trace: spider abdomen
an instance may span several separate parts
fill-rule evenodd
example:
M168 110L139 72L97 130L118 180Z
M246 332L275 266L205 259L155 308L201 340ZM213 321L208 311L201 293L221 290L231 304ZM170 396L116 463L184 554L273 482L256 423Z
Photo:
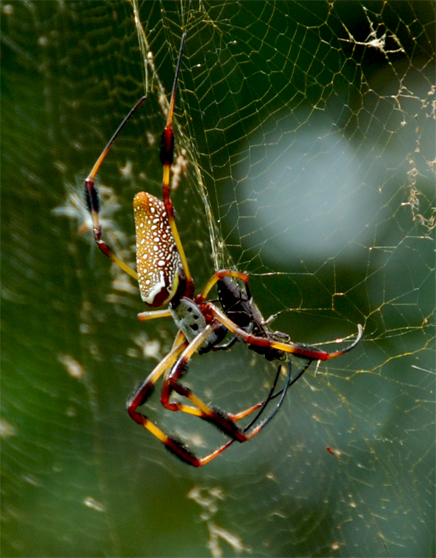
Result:
M181 261L171 229L164 203L157 198L145 192L139 192L135 197L133 202L136 231L137 267L138 281L142 300L151 307L159 307L170 301L175 295L179 282L179 272Z

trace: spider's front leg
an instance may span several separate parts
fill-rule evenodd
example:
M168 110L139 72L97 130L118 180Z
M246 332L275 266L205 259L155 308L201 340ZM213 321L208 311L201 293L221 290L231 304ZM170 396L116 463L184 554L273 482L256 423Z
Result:
M121 123L101 153L85 181L85 189L84 189L86 205L91 215L93 226L94 239L100 250L123 270L136 280L138 279L136 272L116 256L112 249L106 243L102 238L102 233L98 215L99 214L100 206L98 191L95 185L95 178L100 167L106 156L116 139L131 117L145 101L145 96L139 99L126 116Z

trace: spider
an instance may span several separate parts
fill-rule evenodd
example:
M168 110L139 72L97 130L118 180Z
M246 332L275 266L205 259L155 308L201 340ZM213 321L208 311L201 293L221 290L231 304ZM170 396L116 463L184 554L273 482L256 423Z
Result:
M251 294L247 274L227 269L215 272L202 291L195 295L194 283L176 224L170 193L171 167L174 155L173 115L177 86L186 34L182 38L161 146L160 159L163 166L162 201L147 192L137 192L133 203L136 233L137 272L120 260L102 238L102 233L99 221L99 197L94 181L99 168L115 140L126 124L146 98L140 98L122 121L94 165L85 182L85 196L88 209L92 217L95 241L102 252L138 282L142 300L152 308L168 305L166 309L141 312L137 317L142 321L161 318L172 317L178 330L171 350L138 387L127 401L127 410L132 419L155 435L171 452L192 466L199 467L211 461L236 441L245 442L259 433L277 413L289 387L299 379L313 361L328 360L340 356L353 349L361 340L363 333L362 326L358 325L358 333L354 342L341 350L329 353L317 347L294 342L284 333L270 331ZM191 358L196 353L229 349L237 340L245 342L249 348L271 361L287 361L279 365L274 382L266 399L235 414L223 411L204 402L189 388L180 382ZM230 439L216 450L203 457L198 456L176 436L165 432L138 409L148 399L155 384L163 376L161 403L166 409L187 413L212 423ZM306 364L292 380L290 354L306 359ZM280 396L279 400L271 414L265 419L258 421L268 404ZM246 427L240 428L237 422L253 413L254 417ZM286 378L284 387L275 393L277 381L282 373ZM217 288L218 302L207 299L213 287ZM173 391L186 399L175 401L170 399ZM233 336L227 344L220 344L228 332Z

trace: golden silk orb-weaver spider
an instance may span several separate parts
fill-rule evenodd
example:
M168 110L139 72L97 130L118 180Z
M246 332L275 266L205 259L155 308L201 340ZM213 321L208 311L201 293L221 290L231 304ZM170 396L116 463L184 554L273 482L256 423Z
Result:
M289 336L280 332L272 332L254 302L250 291L247 274L227 269L215 272L202 291L196 295L192 277L177 228L170 193L171 167L174 155L174 138L172 124L177 85L186 35L183 33L161 146L160 157L163 168L162 193L163 201L146 192L137 193L133 203L136 233L137 259L137 271L132 269L116 256L103 239L99 218L99 199L94 180L99 168L115 140L128 121L144 101L145 97L140 98L121 123L97 160L85 182L85 194L87 205L92 217L94 238L101 251L138 282L142 300L149 306L155 308L168 304L167 309L142 312L137 317L142 321L172 316L178 330L172 349L137 388L127 402L127 410L132 419L147 429L180 459L198 468L211 461L236 441L245 442L259 433L278 411L290 386L297 381L313 361L323 361L338 357L351 350L360 342L363 333L362 326L358 325L358 333L354 342L339 351L328 353L315 346L291 342ZM192 356L196 353L229 349L238 340L245 342L250 349L270 360L286 361L286 364L280 364L273 384L268 395L265 399L238 413L225 412L206 403L180 381ZM155 384L163 376L161 403L166 409L184 412L212 423L230 439L222 446L204 457L198 456L176 436L165 432L138 409L149 397ZM291 380L291 363L289 354L306 359L304 367ZM258 420L271 400L280 397L272 413L266 419ZM277 382L281 372L287 377L284 387L275 392ZM251 415L255 417L243 429L237 425L238 421ZM217 288L218 302L206 300L213 287ZM172 391L187 399L189 403L171 400ZM228 331L233 336L227 344L220 345ZM244 287L239 286L238 279Z

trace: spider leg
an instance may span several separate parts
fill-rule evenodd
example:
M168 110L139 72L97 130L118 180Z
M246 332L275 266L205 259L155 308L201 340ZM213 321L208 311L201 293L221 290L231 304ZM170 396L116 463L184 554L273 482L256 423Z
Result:
M175 437L167 434L155 424L145 415L137 411L137 408L145 402L149 396L155 384L165 371L170 368L187 345L186 340L173 348L170 352L156 367L146 379L139 386L130 397L126 404L128 413L133 420L147 429L163 443L170 450L183 460L194 466L200 466L204 463L188 448L179 440ZM217 449L216 456L220 453ZM222 452L226 448L220 448Z
M268 396L265 400L260 410L256 415L244 429L246 433L258 420L263 413L269 402L277 397L281 394L280 400L279 401L271 414L246 436L248 440L258 434L272 419L278 412L283 402L291 383L291 372L292 368L291 361L288 361L286 368L287 368L286 382L284 387L278 392L274 394L274 391L280 374L284 366L285 365L279 365L275 380L271 388Z
M161 402L163 406L169 410L174 411L181 411L199 417L203 417L203 413L198 408L188 405L177 402L178 403L170 403L169 401L172 391L172 387L168 383L167 379L171 371L171 368L167 368L165 372L164 380L161 395ZM186 338L183 333L179 331L173 344L173 349Z
M231 270L221 270L216 272L208 282L205 287L200 294L196 297L197 301L205 301L209 292L220 279L224 277L234 277L239 279L245 283L246 291L247 295L250 300L251 294L249 287L248 281L249 279L248 274Z
M363 328L359 323L358 327L358 334L353 343L341 350L331 353L322 350L317 347L298 343L286 342L281 342L271 338L255 336L245 331L239 327L231 320L218 307L211 303L205 303L215 318L230 331L250 345L264 348L275 349L298 356L307 358L313 360L319 360L326 361L344 354L355 348L362 338L363 334Z
M142 312L137 314L137 316L140 321L145 321L154 319L158 319L166 317L172 317L171 311L168 309L164 309L166 310L146 311Z
M187 341L184 340L172 349L168 355L160 362L147 378L135 391L129 399L127 403L127 409L129 414L134 421L143 426L156 437L173 453L183 461L195 467L201 467L219 455L233 443L233 439L227 442L213 452L203 457L199 457L182 442L177 436L171 435L166 433L154 423L145 415L137 411L137 408L145 402L149 396L155 384L165 371L170 368L187 346Z
M102 231L98 215L100 206L98 192L94 180L99 169L109 150L120 133L132 116L142 104L145 100L146 96L142 96L137 102L123 120L101 153L85 181L85 198L87 206L92 218L93 224L93 232L95 241L101 251L122 269L137 281L137 273L115 255L111 248L101 239Z
M161 144L160 159L163 166L163 177L162 184L163 198L172 234L181 260L187 287L186 288L191 296L194 291L193 282L184 250L176 224L175 220L174 209L170 196L170 173L174 155L174 135L172 125L176 94L178 79L181 66L182 57L186 36L185 32L182 37L170 101L169 105L166 125L162 137Z
M176 341L171 352L160 362L148 377L135 391L127 403L127 409L132 419L143 426L155 436L173 453L182 460L195 467L201 467L215 458L228 448L236 440L243 442L255 436L266 426L277 412L283 401L291 381L291 369L289 363L286 386L279 392L273 394L283 365L279 366L273 385L265 401L235 416L237 421L258 409L262 408L253 421L242 431L238 429L228 415L207 406L198 398L194 396L189 397L189 390L177 382L172 384L172 375L179 379L188 360L214 330L214 325L207 325L206 330L202 332L189 344L180 331L176 337ZM168 382L164 383L163 394L166 384L170 384L179 393L189 398L197 407L191 407L181 404L176 404L176 410L182 410L210 421L216 424L227 434L233 436L230 440L211 453L203 457L199 457L175 436L166 433L142 413L138 412L137 408L147 400L155 384L164 372L168 377ZM248 434L244 433L258 420L268 402L281 395L280 399L275 409L269 417ZM239 438L235 436L235 428L239 434Z
M274 392L281 370L284 365L279 366L273 385L267 398L262 404L257 405L250 410L250 413L260 406L261 406L261 410L257 414L253 420L244 428L244 433L250 429L257 421L263 412L269 402L280 394L281 394L280 399L273 412L260 424L251 432L245 436L247 441L256 435L271 421L282 405L288 389L291 384L291 364L290 360L287 367L288 371L286 384L284 388L275 394ZM236 441L233 439L228 442L216 450L216 451L201 459L201 465L204 465L212 460L220 454ZM247 416L248 412L239 417L239 418L243 418L243 416ZM309 362L306 368L311 363Z
M177 382L186 370L189 361L194 354L219 325L215 326L208 324L189 344L172 367L167 369L161 394L161 402L164 407L170 410L177 411L181 410L199 416L206 419L210 419L214 414L214 410L204 403L188 388ZM178 402L171 403L169 400L172 391L176 391L179 395L186 397L195 405L196 411L191 407Z
M167 370L162 390L161 401L162 405L169 410L186 412L186 413L197 416L206 420L211 420L210 416L202 411L197 407L190 406L179 402L170 402L169 399L173 390L180 394L180 390L176 389L176 386L181 384L175 383L185 372L186 364L184 369L180 369L175 379L174 368ZM237 413L226 412L227 417L232 421L236 422L248 416L259 408L266 407L270 400L274 399L281 394L287 387L283 388L278 392L274 394L274 392L282 367L283 366L279 366L277 372L273 385L266 399L244 410ZM262 411L257 415L255 420L250 423L250 427L259 417Z
M167 392L164 401L161 401L162 405L166 408L173 411L181 411L196 416L205 420L211 421L210 417L199 409L195 407L178 402L168 402L171 395L172 391L178 392L173 385L174 380L171 380L171 383L168 383L168 387L165 388ZM273 394L272 392L275 388L282 367L279 366L274 384L270 391L270 393L265 400L253 405L250 407L237 413L226 412L226 416L232 421L237 422L246 417L260 408L266 407L269 402L282 394L285 388L284 388ZM250 425L258 419L260 415L259 412L255 420Z
M127 410L134 420L144 425L143 418L145 418L141 414L136 412L136 409L146 401L155 384L166 370L171 367L188 344L187 340L183 340L178 345L174 346L170 352L164 357L144 381L138 386L130 397L127 403Z
M282 404L289 388L291 384L291 362L289 361L287 368L287 378L285 386L278 392L274 394L274 391L280 374L284 365L279 366L273 385L267 398L262 404L257 405L250 410L250 413L260 406L261 406L261 410L256 415L252 421L244 428L244 439L239 441L244 442L256 436L272 419L276 415ZM254 429L249 434L245 434L258 420L269 402L270 401L279 395L281 395L280 399L272 413ZM235 439L231 439L231 440L219 448L214 452L203 458L200 458L200 466L204 465L215 458L236 441ZM241 414L240 419L247 415L248 413ZM309 362L305 368L311 363Z
M183 374L189 361L195 352L214 330L216 326L208 325L185 349L164 379L164 385L162 389L161 401L163 406L174 411L183 411L192 414L210 422L216 426L223 432L241 443L246 441L258 433L272 418L276 413L283 402L289 384L291 380L290 376L291 372L289 367L286 385L281 391L282 396L275 410L268 419L248 434L245 433L247 429L241 430L235 423L260 408L261 409L256 418L258 418L268 403L273 398L273 394L281 369L279 368L272 389L267 399L237 414L226 413L219 409L209 406L193 393L191 389L180 383L179 379ZM188 406L178 402L170 403L169 398L173 390L190 400L195 407ZM251 421L250 426L255 422Z
M275 393L274 392L280 374L284 365L279 366L275 379L268 396L263 403L260 410L256 415L244 429L244 433L246 433L258 420L269 402L280 395L280 399L272 413L254 429L249 434L245 434L246 440L245 441L250 439L257 435L273 418L277 414L283 402L288 390L301 376L311 364L312 360L309 360L295 378L291 380L291 362L289 361L287 365L287 377L285 386L282 389ZM232 439L212 453L201 459L201 466L212 460L220 454L236 441Z

